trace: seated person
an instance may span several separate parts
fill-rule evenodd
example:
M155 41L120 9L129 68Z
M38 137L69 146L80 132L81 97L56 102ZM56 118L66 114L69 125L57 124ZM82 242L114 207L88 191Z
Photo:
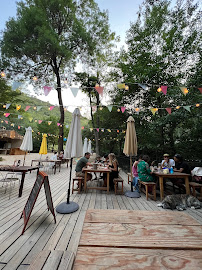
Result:
M89 164L91 167L91 163L88 162L88 161L90 157L90 153L88 152L86 152L84 156L85 157L83 157L77 162L75 170L76 172L76 176L79 177L83 177L84 179L85 173L83 172L83 168L88 166ZM87 181L88 181L92 179L92 175L89 173L87 173Z
M188 165L188 164L183 161L183 157L181 155L177 154L175 154L174 159L175 163L175 167L174 171L177 172L189 174L191 173L191 171Z
M138 176L137 167L138 163L142 160L142 155L140 155L139 158L137 158L132 167L133 181L133 183L132 183L135 188L136 191L139 192L139 188L138 181L139 177Z
M114 190L114 184L113 180L118 177L118 162L114 153L110 153L108 156L109 158L109 162L107 166L108 166L110 170L111 168L111 171L109 177L109 185L111 190ZM104 174L104 185L106 188L107 184L107 176L108 175Z
M168 168L175 167L175 161L172 159L170 159L169 154L164 154L163 156L164 158L161 163L161 169L164 168Z
M179 154L175 154L174 159L175 163L175 167L174 172L176 172L190 174L191 172L190 168L189 168L188 164L183 161L183 157ZM183 184L184 184L184 179L178 179L180 178L176 179L171 180L173 184L173 188L175 184L177 186L178 186L180 190L180 194L181 192L181 187L185 193L185 188Z
M60 151L60 154L58 155L58 159L62 160L64 156L63 151Z
M106 166L109 162L109 158L108 154L105 154L104 157L104 163Z
M50 158L50 160L57 160L57 152L55 150L54 153Z
M149 167L149 163L148 165L149 160L149 156L147 155L143 155L141 162L140 160L137 166L138 169L137 169L139 180L145 182L153 182L154 180L154 176L153 178L152 173Z

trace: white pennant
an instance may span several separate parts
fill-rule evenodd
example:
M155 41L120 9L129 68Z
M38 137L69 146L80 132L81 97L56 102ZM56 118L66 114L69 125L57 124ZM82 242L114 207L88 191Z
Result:
M79 88L70 88L72 93L74 96L75 98L77 96Z

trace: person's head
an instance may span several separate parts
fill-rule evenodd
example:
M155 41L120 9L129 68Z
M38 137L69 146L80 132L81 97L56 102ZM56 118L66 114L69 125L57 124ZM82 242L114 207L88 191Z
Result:
M104 156L105 160L108 160L109 158L108 154L105 154Z
M97 161L100 161L101 159L100 155L99 157L98 155L96 158Z
M107 156L109 157L109 161L110 163L117 162L118 164L118 162L114 153L111 153Z
M84 156L88 159L90 158L90 153L88 152L86 152Z
M54 151L54 155L58 154L57 153L57 151Z
M144 155L139 155L138 160L139 161L141 161L143 156Z
M181 162L183 161L183 157L179 154L175 154L174 156L174 160L176 163Z
M143 155L142 160L148 163L150 159L148 155Z
M169 161L169 154L164 154L163 156L165 161Z

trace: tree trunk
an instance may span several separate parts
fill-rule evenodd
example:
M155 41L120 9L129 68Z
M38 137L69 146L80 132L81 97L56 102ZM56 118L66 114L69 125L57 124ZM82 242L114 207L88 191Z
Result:
M59 123L60 123L59 130L58 147L58 153L60 153L60 151L63 151L63 143L64 127L64 110L62 98L61 86L60 75L59 77L59 72L56 74L57 78L57 89L59 105L60 114L60 118Z

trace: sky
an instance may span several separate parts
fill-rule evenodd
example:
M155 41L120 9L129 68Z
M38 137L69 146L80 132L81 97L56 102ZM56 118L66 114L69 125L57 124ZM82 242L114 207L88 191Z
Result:
M119 47L125 45L125 32L129 29L130 25L130 21L135 21L136 14L142 1L143 0L95 0L98 4L101 10L108 10L109 18L109 23L112 31L116 32L116 35L120 36L120 42ZM87 96L80 91L78 93L75 99L69 88L67 88L62 90L63 101L64 105L69 107L67 109L72 112L76 106L86 106L81 111L82 115L87 116L89 115L90 108L88 106L89 102ZM4 30L6 21L8 21L10 17L16 17L16 0L0 0L0 31ZM37 97L44 101L48 101L53 104L58 105L57 92L58 91L52 90L48 96L42 95ZM35 95L31 87L28 90L31 95ZM101 100L104 105L108 101L104 98Z
M125 42L126 31L130 28L130 22L135 22L137 17L137 13L139 9L139 7L143 0L95 0L98 4L101 10L108 10L109 18L109 23L112 31L116 32L116 35L120 36L120 43L118 47L124 46ZM87 96L80 91L78 93L75 99L69 88L67 88L62 91L63 98L63 102L65 106L72 105L68 107L68 110L72 112L76 106L84 106L88 107L89 102ZM11 17L16 17L16 0L0 0L0 31L5 30L5 22ZM52 90L48 96L37 96L44 101L48 101L56 106L58 104L57 99L57 91ZM83 113L85 112L88 113L90 108L88 110L84 108ZM107 99L103 98L102 102L105 104ZM32 95L33 93L31 87L29 90ZM172 1L175 2L175 0Z

